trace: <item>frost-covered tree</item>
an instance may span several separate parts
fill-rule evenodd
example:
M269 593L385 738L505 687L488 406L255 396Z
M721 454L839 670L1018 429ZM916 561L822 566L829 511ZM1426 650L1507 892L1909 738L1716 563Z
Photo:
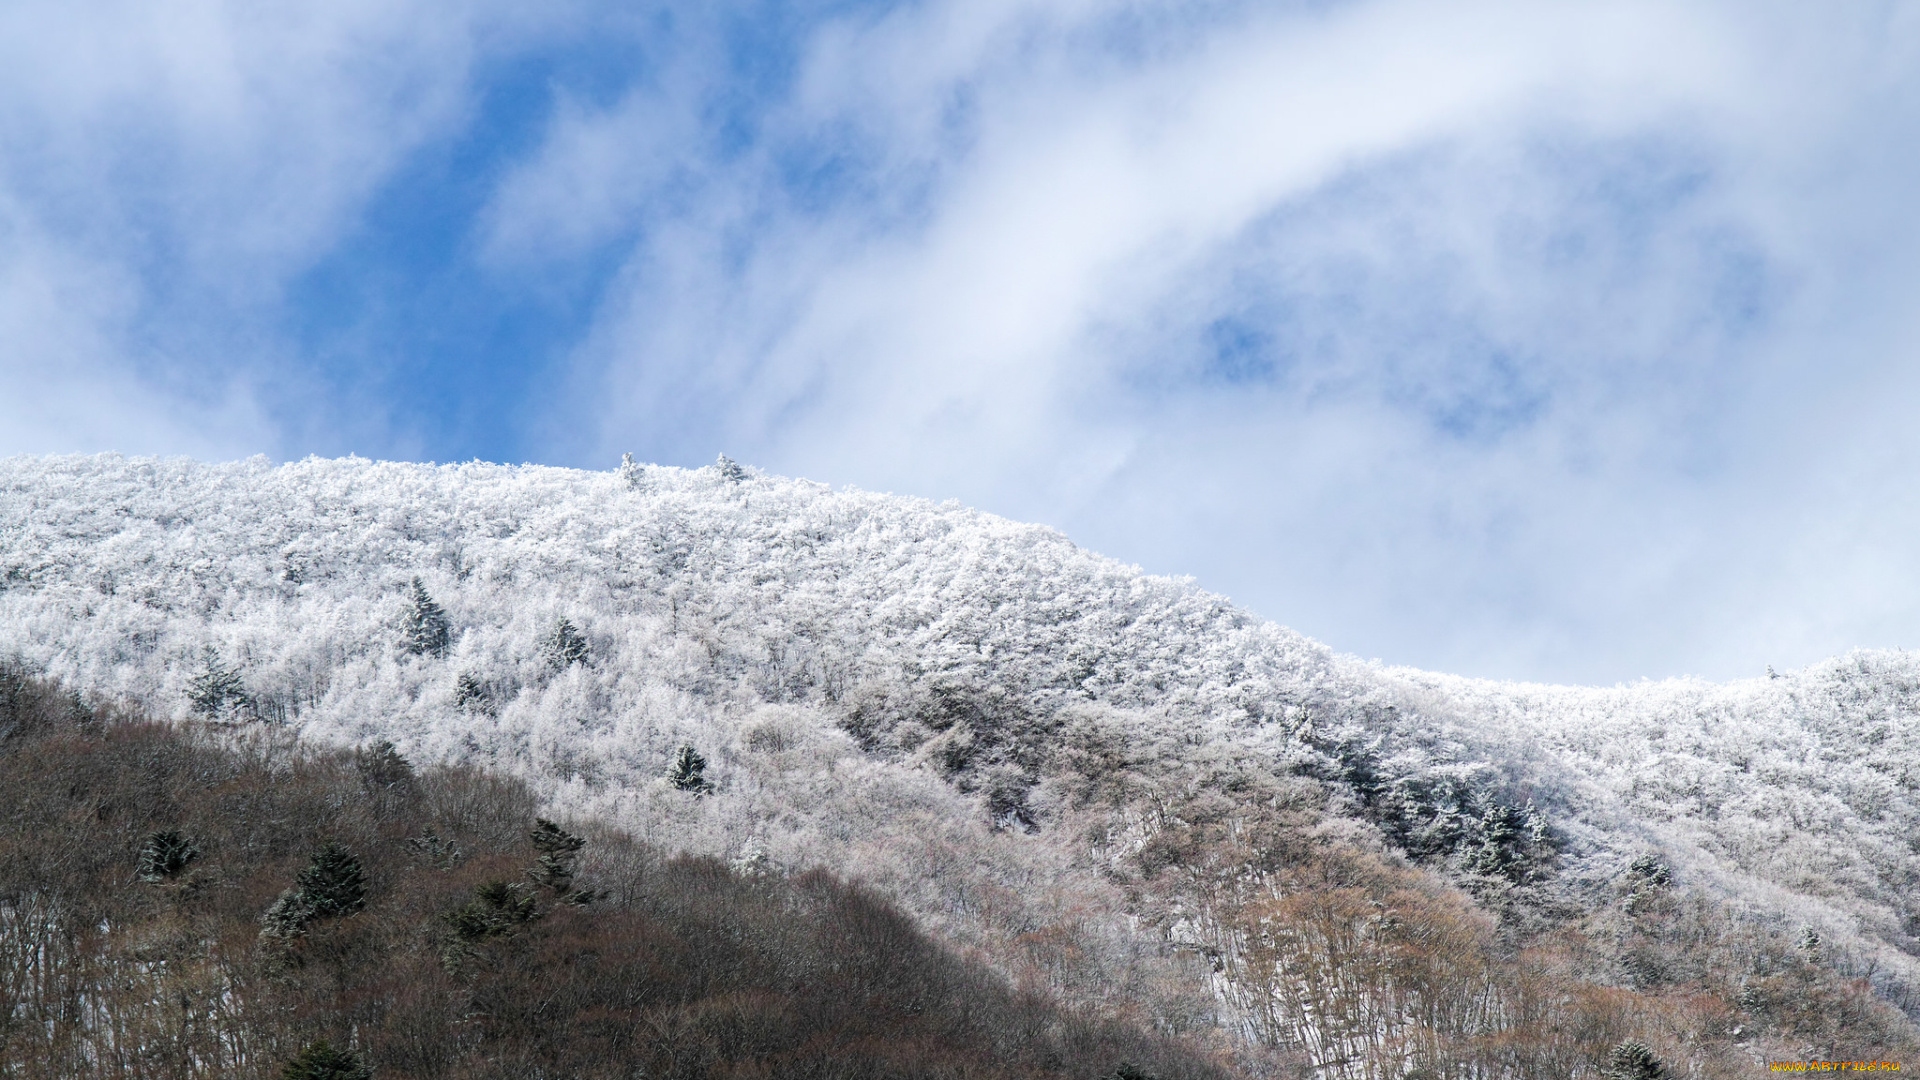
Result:
M225 663L215 648L209 645L202 650L202 670L189 682L188 699L195 713L212 718L225 717L251 704L240 674Z
M557 620L549 634L541 643L541 651L549 666L555 671L563 671L570 666L589 663L591 656L591 645L569 618L562 617Z
M325 1039L306 1044L301 1051L282 1068L282 1080L371 1080L372 1070L351 1051L333 1048Z
M683 744L677 751L666 778L674 788L699 795L714 791L714 786L705 776L707 761L691 744Z
M318 918L344 917L360 911L365 905L367 889L365 875L359 860L337 842L329 840L311 854L308 866L301 871L297 879L300 897Z
M457 677L453 703L456 708L464 712L477 713L492 713L492 698L484 683L475 675L469 672L463 672Z
M449 620L443 609L430 595L420 577L416 576L411 580L411 590L402 629L404 644L407 651L415 655L424 655L438 658L446 655L451 643L451 628Z
M622 454L622 460L618 470L618 474L629 490L638 489L643 481L645 472L644 467L639 464L631 452Z
M138 874L140 880L149 884L167 884L178 878L201 853L199 847L188 837L176 830L154 831L145 839L139 855Z
M289 889L283 891L261 916L260 938L263 943L285 946L303 935L318 915L299 889Z
M749 475L745 467L723 453L718 456L715 467L719 475L723 480L734 483L738 483L748 479Z

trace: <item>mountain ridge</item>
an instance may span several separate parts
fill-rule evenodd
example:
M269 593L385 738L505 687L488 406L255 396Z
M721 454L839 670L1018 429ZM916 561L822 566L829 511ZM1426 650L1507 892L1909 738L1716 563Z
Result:
M237 679L231 719L264 719L343 746L386 737L425 760L503 765L532 779L554 803L638 826L643 835L724 857L863 867L932 924L967 941L971 887L902 860L911 842L992 854L991 884L1069 875L1103 891L1084 854L1018 837L1075 820L1077 794L1056 759L1107 741L1148 754L1173 779L1217 759L1237 775L1302 775L1334 786L1348 812L1414 860L1478 882L1492 866L1509 879L1481 898L1508 913L1593 903L1650 852L1763 924L1818 928L1832 961L1910 1011L1920 979L1912 889L1920 739L1920 665L1904 654L1858 653L1779 678L1716 684L1687 679L1595 689L1476 680L1361 661L1237 608L1186 579L1159 578L1079 548L1059 532L960 507L765 476L732 463L691 470L629 464L609 473L479 464L428 466L353 460L212 464L108 456L0 459L0 651L87 694L130 700L181 720L197 715L194 688L218 667ZM443 609L452 634L444 657L411 652L401 633L413 581ZM691 807L660 780L681 745L698 745L714 762L718 794ZM555 665L542 644L563 617L582 634L591 662Z

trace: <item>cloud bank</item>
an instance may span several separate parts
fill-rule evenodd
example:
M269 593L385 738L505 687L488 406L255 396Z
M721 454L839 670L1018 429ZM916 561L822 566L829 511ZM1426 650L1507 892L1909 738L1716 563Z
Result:
M296 23L208 4L162 28L130 7L119 27L23 8L52 48L12 66L0 253L2 448L465 454L606 466L624 450L684 464L724 451L777 472L962 501L1063 528L1081 544L1200 582L1346 651L1465 673L1598 682L1691 672L1723 677L1793 666L1851 647L1919 644L1914 352L1916 17L1898 4L1364 3L932 1L916 4L564 8L534 22L487 9L336 5Z

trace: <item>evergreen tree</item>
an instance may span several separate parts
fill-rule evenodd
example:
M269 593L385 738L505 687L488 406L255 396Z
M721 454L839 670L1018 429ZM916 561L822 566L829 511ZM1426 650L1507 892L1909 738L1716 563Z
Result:
M306 1045L299 1054L285 1065L282 1072L282 1080L371 1080L372 1070L350 1051L336 1049L323 1039Z
M422 836L410 838L405 842L411 849L429 863L439 869L450 869L464 859L464 853L457 841L446 840L433 831L428 831Z
M512 936L522 926L540 917L534 895L523 891L524 887L501 881L492 881L475 887L472 899L442 916L457 940L466 945L490 939Z
M366 884L364 872L358 860L336 842L329 840L310 855L310 865L302 870L297 879L300 897L312 910L316 918L341 917L356 913L365 906Z
M715 466L723 480L734 483L738 483L748 479L748 474L744 466L722 453L718 457Z
M697 795L711 793L715 786L705 778L706 759L690 745L682 745L677 752L672 766L667 776L668 781L678 790L691 792Z
M1609 1066L1603 1074L1611 1080L1665 1080L1671 1075L1664 1065L1645 1044L1637 1041L1628 1041L1620 1044L1613 1049L1609 1057Z
M570 892L578 853L585 843L583 838L566 832L554 823L544 818L536 818L536 827L529 832L529 839L540 854L534 867L528 870L528 876L538 884L562 896Z
M575 664L585 664L590 660L591 646L585 637L567 617L561 617L542 644L542 651L553 671L562 671Z
M1653 855L1649 854L1637 857L1629 867L1629 876L1635 878L1635 889L1662 889L1671 884L1672 877L1670 868Z
M414 772L408 759L399 753L391 741L382 739L363 750L355 750L355 766L368 785L378 788L388 788L407 783L413 779Z
M164 884L178 877L201 852L193 842L178 831L156 831L147 837L140 852L138 874L141 881L151 884Z
M189 682L188 697L194 712L210 717L219 717L245 707L250 702L239 673L226 666L213 646L206 646L203 653L203 669Z
M402 627L407 651L416 655L443 657L447 652L451 643L450 624L444 610L430 597L420 577L412 578L410 604Z
M492 709L490 696L485 686L476 675L463 672L458 676L454 698L454 706L463 711L479 713L490 713Z
M631 452L623 453L621 464L618 470L619 475L629 489L638 489L643 481L645 469L636 460Z
M304 935L317 914L298 889L290 889L282 892L262 916L260 937L263 943L285 945Z

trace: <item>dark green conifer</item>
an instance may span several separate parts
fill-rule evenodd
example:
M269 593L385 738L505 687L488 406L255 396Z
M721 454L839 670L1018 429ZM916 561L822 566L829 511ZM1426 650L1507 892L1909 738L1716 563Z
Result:
M300 897L319 918L342 917L356 913L365 906L366 884L364 872L358 860L337 842L329 840L311 855L309 866L302 870L297 879Z
M561 617L542 644L542 651L553 671L562 671L575 664L586 664L591 658L591 647L584 635L565 617Z
M1603 1074L1611 1080L1666 1080L1671 1075L1664 1065L1645 1044L1637 1041L1628 1041L1618 1045L1610 1052L1608 1069Z
M350 1051L336 1049L323 1039L305 1045L299 1054L283 1067L282 1080L371 1080L372 1070Z
M263 944L287 945L304 935L317 914L298 889L289 889L282 892L262 916L260 938Z
M211 645L204 648L202 671L189 682L188 697L194 711L204 716L219 717L246 706L249 702L240 674L226 665Z
M484 713L491 712L490 696L485 686L478 677L471 673L463 672L458 676L454 698L455 707L464 711Z
M367 783L376 788L388 788L407 783L413 779L414 773L409 760L399 753L391 741L383 739L355 753L356 768Z
M151 884L166 884L177 878L200 853L199 846L178 831L168 830L151 833L146 839L140 852L138 874L141 881Z
M410 602L403 626L403 632L406 650L414 654L443 657L449 649L451 641L450 623L444 611L431 597L418 576L412 578Z
M459 941L471 944L489 939L511 936L523 925L539 917L534 894L523 891L525 887L501 881L491 881L476 887L472 899L442 917Z
M540 853L537 862L527 873L534 882L553 891L556 895L566 895L570 890L578 853L585 843L583 838L569 833L547 819L536 817L536 826L529 834L529 839Z
M693 793L697 795L711 793L715 786L705 778L706 759L690 745L682 745L677 752L667 778L676 789Z

